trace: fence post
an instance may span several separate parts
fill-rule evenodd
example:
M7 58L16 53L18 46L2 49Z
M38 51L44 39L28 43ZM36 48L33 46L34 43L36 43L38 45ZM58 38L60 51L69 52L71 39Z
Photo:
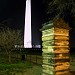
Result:
M30 55L30 63L31 61L31 53Z
M25 54L25 60L27 60L27 54Z
M27 57L27 53L26 56L26 60L28 60Z
M36 56L36 65L37 63L37 54Z

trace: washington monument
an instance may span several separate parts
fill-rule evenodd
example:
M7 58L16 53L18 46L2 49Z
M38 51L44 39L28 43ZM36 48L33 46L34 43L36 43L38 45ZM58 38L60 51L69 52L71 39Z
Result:
M24 34L24 48L32 48L32 42L31 29L31 0L26 0L26 4L25 17L25 21Z

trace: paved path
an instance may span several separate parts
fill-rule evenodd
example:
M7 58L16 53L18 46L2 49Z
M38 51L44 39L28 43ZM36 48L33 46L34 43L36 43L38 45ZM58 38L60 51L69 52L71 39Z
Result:
M40 66L34 65L36 66L34 66L32 68L24 70L26 71L22 73L17 73L14 75L41 75L42 71L42 67Z

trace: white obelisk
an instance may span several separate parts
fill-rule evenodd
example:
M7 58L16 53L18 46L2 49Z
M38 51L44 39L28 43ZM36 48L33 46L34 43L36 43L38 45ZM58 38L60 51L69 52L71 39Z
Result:
M25 18L25 23L24 36L24 48L32 48L32 44L31 31L31 0L26 0L26 5Z

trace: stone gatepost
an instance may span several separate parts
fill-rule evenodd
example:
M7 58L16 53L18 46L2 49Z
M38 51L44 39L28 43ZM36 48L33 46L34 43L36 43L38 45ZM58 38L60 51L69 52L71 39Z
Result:
M55 19L54 21L50 21L46 23L44 23L42 29L41 28L42 34L42 49L43 53L42 54L43 58L42 71L42 75L69 75L70 73L69 72L70 68L70 64L69 51L69 31L70 29L67 23L65 23L65 21L61 19Z

